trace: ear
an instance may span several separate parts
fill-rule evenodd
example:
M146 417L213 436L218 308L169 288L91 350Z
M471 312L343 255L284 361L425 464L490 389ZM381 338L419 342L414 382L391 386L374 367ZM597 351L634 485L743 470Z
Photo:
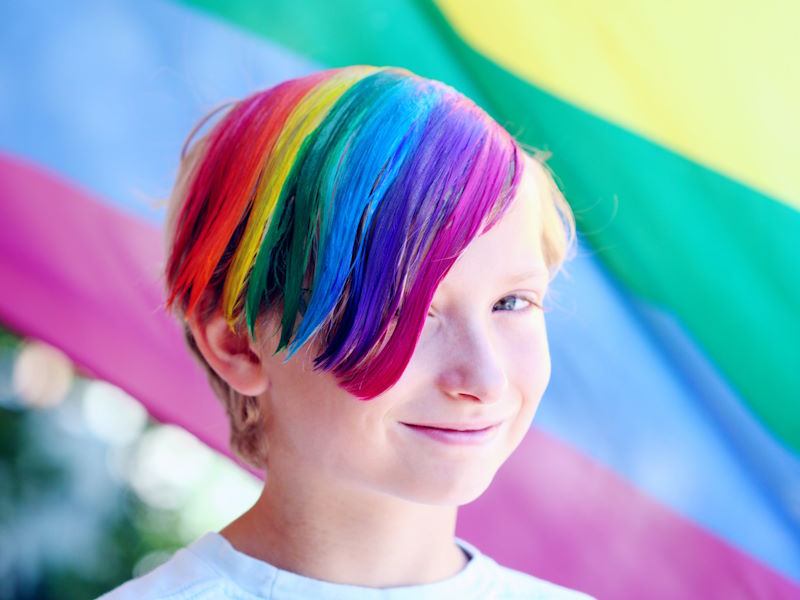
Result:
M252 341L246 329L242 334L233 333L221 311L217 310L206 321L200 321L197 316L198 311L194 311L187 321L199 350L213 370L235 390L243 395L258 396L270 386L258 346Z

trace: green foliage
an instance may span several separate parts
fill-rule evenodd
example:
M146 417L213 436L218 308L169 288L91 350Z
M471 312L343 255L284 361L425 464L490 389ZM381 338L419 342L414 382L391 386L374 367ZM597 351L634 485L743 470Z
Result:
M92 468L90 473L81 472L87 465L104 466L104 460L85 460L89 454L107 451L104 445L90 436L61 431L59 437L54 421L64 417L62 407L49 411L19 411L0 408L0 530L12 534L0 536L0 555L11 555L10 563L0 575L0 599L43 599L76 600L96 597L131 578L138 560L152 552L161 551L170 554L183 545L177 530L177 518L173 512L154 509L142 502L132 490L114 479L107 468ZM62 540L67 553L53 551L54 541ZM75 552L69 552L70 538L78 528ZM88 531L95 530L95 535L83 536Z

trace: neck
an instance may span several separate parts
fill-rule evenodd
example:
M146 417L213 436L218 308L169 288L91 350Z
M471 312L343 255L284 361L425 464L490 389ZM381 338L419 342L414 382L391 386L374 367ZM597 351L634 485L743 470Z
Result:
M467 558L454 541L457 507L417 504L383 494L338 488L334 491L328 486L298 486L298 478L283 479L271 471L261 495L254 506L220 532L237 550L287 571L324 581L377 588L423 584L442 580L457 574L466 564Z

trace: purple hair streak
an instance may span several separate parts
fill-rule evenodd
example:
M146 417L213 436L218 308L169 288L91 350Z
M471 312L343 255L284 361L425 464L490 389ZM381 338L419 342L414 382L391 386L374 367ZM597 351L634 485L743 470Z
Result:
M278 310L281 334L278 350L288 349L289 357L308 342L314 344L315 368L334 373L344 389L361 398L371 398L390 388L401 376L413 353L436 288L471 240L495 225L513 199L523 168L521 152L511 136L472 102L448 86L393 68L348 67L301 79L283 88L289 91L303 88L303 96L288 110L270 110L270 102L252 102L257 95L274 94L275 88L246 99L264 118L223 119L215 128L226 127L240 137L243 151L255 151L237 173L242 182L269 182L268 190L255 185L229 196L243 200L214 203L228 224L226 251L214 271L226 270L233 256L236 273L227 273L225 289L229 323L244 320L254 336L257 317L265 310ZM171 283L198 281L193 273L181 273L219 246L218 230L205 249L202 235L190 246L173 247ZM197 171L203 173L224 163L211 146ZM193 198L215 198L222 189L212 189L215 178L206 176L210 189L193 189ZM172 285L172 297L188 299L206 291ZM263 132L247 130L251 125L267 130L272 141L263 141ZM213 230L194 218L193 231ZM188 206L184 213L199 214ZM248 235L249 247L240 247Z

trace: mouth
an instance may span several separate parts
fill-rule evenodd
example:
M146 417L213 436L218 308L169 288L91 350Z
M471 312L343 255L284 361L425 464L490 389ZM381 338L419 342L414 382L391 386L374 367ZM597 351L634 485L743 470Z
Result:
M477 421L470 423L446 423L442 422L422 424L401 422L405 425L413 427L420 427L430 429L437 429L447 431L459 431L468 432L485 430L498 425L503 421Z
M495 423L483 426L469 425L459 425L455 424L444 427L440 426L419 425L406 423L401 423L405 426L416 433L429 439L448 444L461 445L480 445L489 442L496 435L501 423Z

